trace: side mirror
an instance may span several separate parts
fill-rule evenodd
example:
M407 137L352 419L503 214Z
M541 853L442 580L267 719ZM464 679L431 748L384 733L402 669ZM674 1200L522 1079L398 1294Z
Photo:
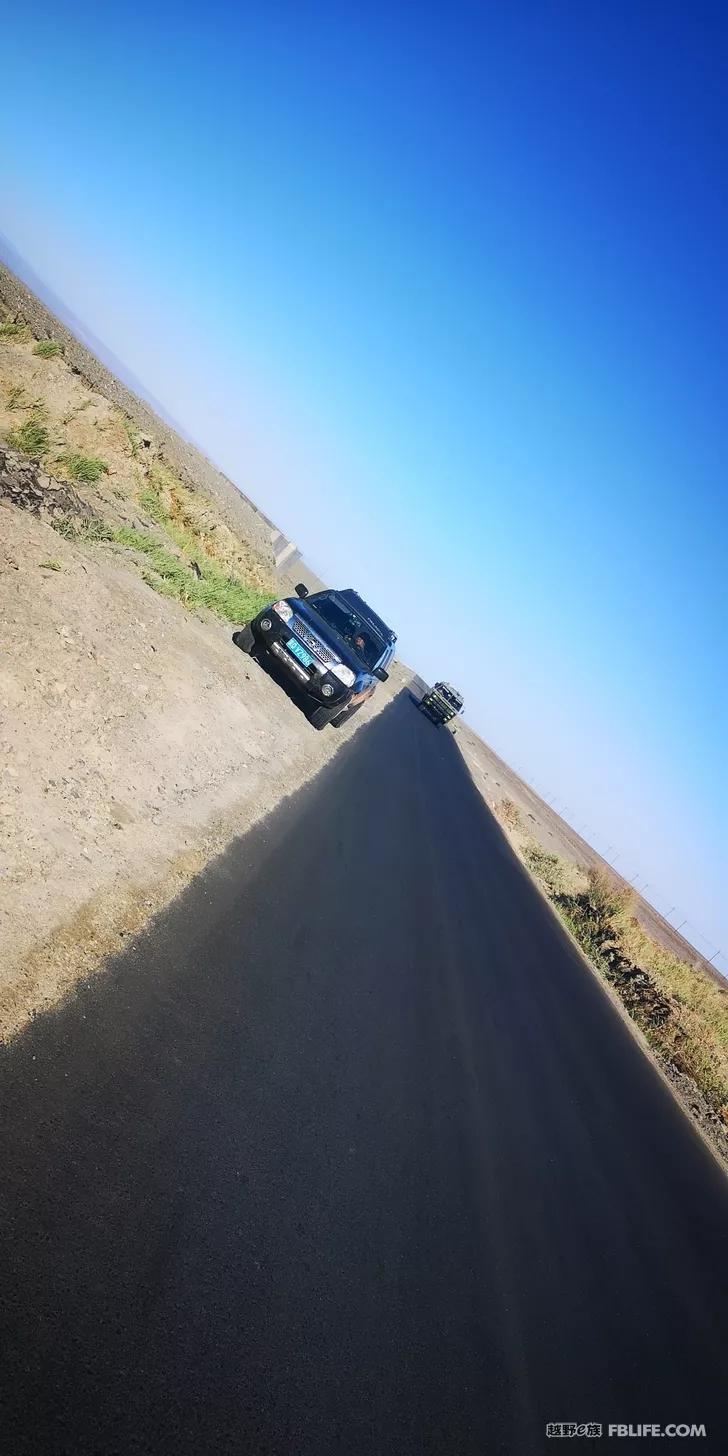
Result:
M309 591L305 584L301 583L296 585L295 591L298 597L303 598L307 597L309 595Z
M380 667L375 669L374 675L379 681L384 682L388 681L389 675L385 668Z

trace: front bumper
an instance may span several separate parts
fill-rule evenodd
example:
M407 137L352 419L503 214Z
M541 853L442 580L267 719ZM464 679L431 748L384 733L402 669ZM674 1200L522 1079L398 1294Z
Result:
M456 716L454 712L442 710L435 704L421 702L419 706L421 711L434 723L438 725L443 725L448 723Z
M250 624L257 643L269 653L284 671L309 698L317 704L340 709L347 705L353 694L353 688L345 685L325 666L315 662L312 668L306 668L288 649L288 643L296 638L287 623L274 612L268 609ZM262 625L263 620L270 621L270 628L264 629Z

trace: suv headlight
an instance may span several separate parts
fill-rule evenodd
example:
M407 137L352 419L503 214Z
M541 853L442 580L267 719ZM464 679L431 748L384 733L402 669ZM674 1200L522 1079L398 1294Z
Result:
M280 617L287 622L292 618L293 612L287 601L283 600L279 600L273 604L272 610Z
M349 687L353 685L355 681L355 673L345 664L339 663L330 668L331 673L339 679L345 686Z

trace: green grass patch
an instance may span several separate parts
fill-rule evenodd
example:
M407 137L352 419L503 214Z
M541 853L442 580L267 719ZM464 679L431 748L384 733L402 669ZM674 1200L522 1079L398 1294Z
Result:
M140 505L147 516L157 524L167 527L171 524L171 519L163 504L157 491L150 487L146 487L139 491L138 497Z
M53 559L51 560L43 561L38 564L41 569L49 569L53 571L62 571L61 563Z
M210 533L200 528L189 515L185 515L184 488L160 466L149 469L146 486L138 493L139 503L147 516L163 529L168 538L188 557L195 560L203 576L222 581L241 582L245 579L216 556L214 541ZM272 599L268 589L257 592L263 605ZM165 501L165 495L169 501L169 507Z
M527 866L541 883L551 897L562 894L566 891L568 883L566 863L556 855L545 850L536 841L530 841L524 848L523 853Z
M204 557L196 563L200 576L196 574L187 560L177 557L152 536L129 527L123 527L114 532L114 538L118 543L144 555L151 569L144 579L161 594L176 598L190 608L206 607L224 619L233 622L248 621L271 599L240 579L223 573L211 562Z
M140 492L139 499L148 516L162 526L169 537L186 554L215 559L215 547L209 534L193 518L189 512L191 495L169 469L155 463L148 470L146 487ZM216 568L220 571L219 561Z
M15 340L22 341L28 337L28 329L25 324L9 321L0 324L0 340Z
M236 623L247 621L258 613L270 600L270 593L262 593L239 578L224 574L211 562L203 557L196 565L200 575L196 574L189 561L173 554L155 536L127 526L114 529L102 521L63 517L52 524L65 539L92 543L102 541L116 544L144 556L149 568L144 574L145 581L158 593L178 600L191 609L206 607L225 620Z
M209 575L214 571L219 579L243 582L248 589L255 591L262 601L269 601L276 595L276 584L254 552L248 550L219 517L211 503L202 501L164 462L157 460L148 467L144 484L138 495L139 504L146 514L187 557L196 559L203 574Z
M72 479L80 483L89 484L96 484L101 477L109 472L109 467L106 461L97 457L90 457L75 453L68 453L60 458Z
M44 359L52 359L58 357L62 352L61 344L57 341L51 339L41 340L34 346L33 354Z
M8 442L12 448L32 458L41 458L47 451L50 444L50 436L40 411L35 413L21 425L8 433Z
M122 422L128 445L131 457L135 460L138 458L140 449L139 438L139 433L132 421L128 418L124 418Z
M52 528L66 540L83 543L108 542L113 541L114 535L112 528L102 521L96 518L86 518L68 515L55 518L51 522Z

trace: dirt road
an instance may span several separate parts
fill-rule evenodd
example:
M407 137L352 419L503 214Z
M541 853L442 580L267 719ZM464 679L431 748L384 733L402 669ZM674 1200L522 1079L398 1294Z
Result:
M2 1276L4 1442L13 1452L131 1453L452 1456L546 1451L546 1422L705 1422L708 1438L678 1448L722 1452L728 1443L724 1391L728 1202L724 1178L518 864L472 783L453 740L427 723L403 695L344 746L317 778L238 843L75 1001L39 1020L1 1056ZM586 1451L620 1444L581 1440Z

